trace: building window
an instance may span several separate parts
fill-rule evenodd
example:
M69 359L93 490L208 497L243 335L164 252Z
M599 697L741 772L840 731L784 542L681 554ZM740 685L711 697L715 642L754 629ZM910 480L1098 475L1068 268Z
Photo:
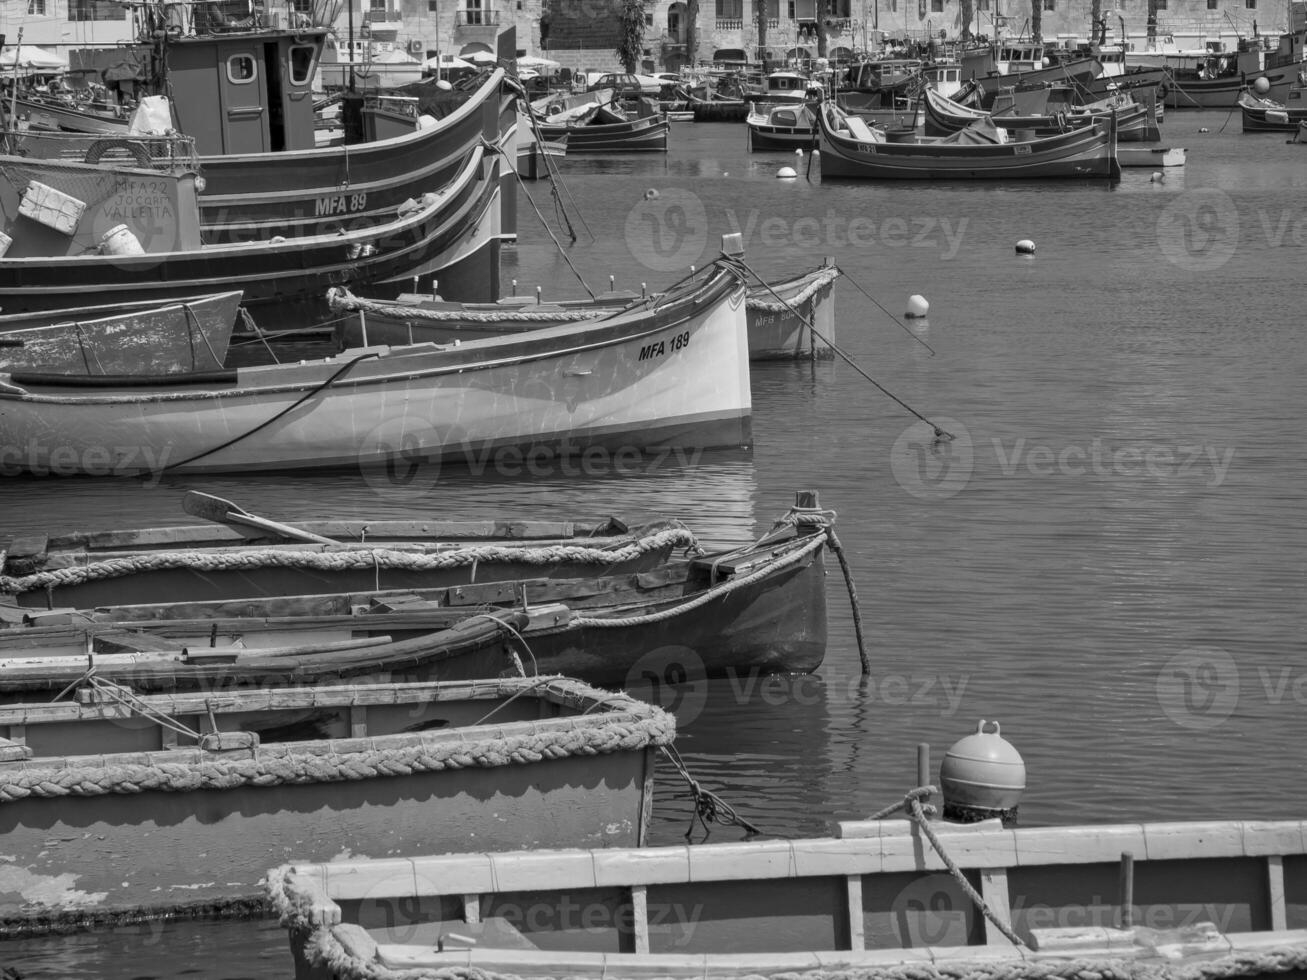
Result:
M1245 9L1256 10L1256 0L1245 0Z
M28 15L44 16L46 13L46 5L45 0L28 0L27 11Z
M1207 0L1206 9L1211 10L1218 10L1218 0Z
M743 0L715 0L716 4L716 19L741 19L743 15Z
M1056 0L1043 0L1043 10L1048 11L1055 11L1055 4ZM1163 0L1159 0L1159 3L1165 1Z
M70 0L68 8L68 21L121 21L125 18L124 8L114 0Z
M898 12L898 0L890 0L890 12Z
M227 74L229 81L235 84L245 84L254 80L256 76L256 65L254 59L249 55L233 55L227 59Z
M795 0L788 0L787 5L787 18L792 21L796 19Z
M988 11L990 8L990 0L977 0L976 5L976 9L979 11Z
M435 13L439 11L439 6L440 0L427 0L427 8L429 13Z
M1167 0L1156 0L1155 7L1156 10L1163 10L1167 9Z

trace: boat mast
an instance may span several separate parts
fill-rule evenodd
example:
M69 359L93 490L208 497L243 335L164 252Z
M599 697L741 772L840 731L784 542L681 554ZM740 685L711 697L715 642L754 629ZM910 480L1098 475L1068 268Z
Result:
M348 6L348 14L347 21L348 37L347 56L349 68L348 73L348 90L351 94L355 92L354 51L353 47L354 41L354 31L353 0L347 0Z

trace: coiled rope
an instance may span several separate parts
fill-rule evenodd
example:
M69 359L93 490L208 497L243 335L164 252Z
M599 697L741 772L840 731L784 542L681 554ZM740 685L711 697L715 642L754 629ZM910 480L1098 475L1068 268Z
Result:
M224 551L165 551L110 558L83 565L43 571L19 577L0 576L0 594L18 595L33 590L70 586L150 571L185 569L207 572L272 568L305 569L336 572L363 569L421 571L442 570L488 563L514 562L532 565L567 564L611 564L631 561L647 553L669 548L698 546L693 533L683 526L660 530L618 548L610 549L567 544L537 547L480 546L437 553L417 553L380 548L368 549L351 548L328 551L289 550L275 547Z

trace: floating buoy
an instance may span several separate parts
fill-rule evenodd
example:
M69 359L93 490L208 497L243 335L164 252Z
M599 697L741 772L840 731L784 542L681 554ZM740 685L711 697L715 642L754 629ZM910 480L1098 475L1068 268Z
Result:
M1199 133L1205 134L1210 132L1208 131L1210 131L1208 127L1202 127L1199 129Z
M1160 171L1151 173L1150 182L1157 183L1165 182L1165 174Z
M1264 76L1256 79L1253 85L1255 92L1260 95L1264 95L1268 93L1271 87L1268 79Z
M797 177L797 172L791 167L786 166L779 169L776 176L783 179L793 178Z
M795 148L795 155L801 158L804 154L804 150L801 148Z
M929 309L929 304L927 300L919 294L913 294L908 300L905 316L910 319L923 318L927 316Z
M1001 737L999 723L993 722L994 732L985 732L986 722L982 718L975 734L963 738L948 749L940 769L940 785L944 799L944 815L946 819L969 822L998 817L1008 821L1016 819L1019 801L1026 784L1025 762L1013 745Z
M655 189L650 188L644 194L644 200L655 200L659 198L659 192Z
M1024 239L1017 242L1015 246L1015 250L1017 254L1035 254L1036 246L1032 239Z

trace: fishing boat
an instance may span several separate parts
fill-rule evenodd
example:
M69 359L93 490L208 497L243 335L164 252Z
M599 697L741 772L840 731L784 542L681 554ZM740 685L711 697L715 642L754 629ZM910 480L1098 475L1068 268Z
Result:
M120 107L76 102L64 99L27 97L13 95L11 108L16 117L25 120L29 128L96 134L103 136L127 136L130 128L131 116Z
M1063 980L1093 976L1145 976L1166 980L1277 975L1307 967L1307 933L1298 898L1307 886L1307 854L1300 821L1220 821L1005 828L997 818L970 825L926 820L919 807L929 787L910 795L913 817L838 823L831 837L652 847L415 856L405 861L294 862L268 872L270 899L288 932L297 980L392 980L463 975L600 978L659 978L841 976L886 980L917 976L978 980L1001 976Z
M328 293L328 306L339 318L334 332L341 349L379 343L395 345L430 342L450 343L520 332L562 322L577 322L626 309L641 309L658 302L660 294L642 296L632 292L610 291L590 300L565 300L545 303L541 296L508 297L495 304L453 304L432 293L406 293L391 301L362 298L339 288ZM787 281L749 287L746 300L749 360L754 361L834 356L828 342L834 339L835 319L834 282L841 273L829 257L825 264Z
M801 103L779 103L752 107L746 119L748 130L748 144L750 151L813 149L817 144L817 124L816 119L817 105Z
M833 516L815 506L815 495L800 494L799 504L756 542L745 546L672 558L644 572L574 578L491 579L441 588L108 606L78 611L26 609L22 624L0 632L0 699L50 700L93 669L96 676L144 692L294 685L382 676L391 681L443 681L498 676L505 672L560 673L599 684L626 686L652 678L736 677L813 671L823 661L827 637L823 552L834 539Z
M998 105L987 111L962 105L928 89L923 96L926 114L925 132L929 136L948 136L987 116L997 125L1009 131L1017 131L1046 136L1089 125L1094 121L1115 115L1118 142L1155 142L1161 137L1152 107L1136 102L1127 96L1112 96L1087 105L1073 105L1062 103L1055 111L1026 114L1014 111L1015 107Z
M1294 86L1287 96L1292 105L1261 97L1250 91L1246 90L1240 94L1238 104L1242 112L1242 132L1296 132L1301 121L1307 119L1307 105L1303 104L1301 87Z
M0 580L0 620L22 624L34 608L47 611L158 603L205 602L375 590L412 590L521 579L594 577L648 571L666 562L675 549L693 549L696 536L679 520L659 520L631 528L615 519L599 522L518 520L448 521L431 514L415 520L302 521L292 525L262 517L222 498L190 490L182 500L186 512L215 522L211 524L19 536L4 543Z
M270 471L325 468L373 469L395 464L396 446L404 446L406 459L467 465L510 451L552 458L588 450L632 453L749 446L751 413L743 271L725 256L672 287L657 304L595 320L448 347L431 344L351 350L333 357L162 379L96 378L94 387L78 386L75 379L17 373L0 375L0 444L25 447L20 468L45 475L54 463L71 475Z
M167 169L120 164L32 160L19 156L0 157L0 200L4 205L3 231L10 241L7 253L0 261L0 307L15 313L116 301L168 301L220 288L243 288L247 305L318 299L333 285L367 284L381 295L393 295L417 273L451 273L456 290L468 255L491 255L483 249L502 232L500 154L477 147L450 180L393 210L388 221L328 233L215 245L204 242L197 200L202 179L185 155L171 156ZM469 298L497 283L497 261L493 271Z
M1048 84L1081 87L1104 75L1104 65L1094 56L1073 57L1054 63L1042 42L1024 39L1005 39L990 45L965 49L960 56L962 77L981 79L990 92L1009 87L1032 89Z
M1284 103L1291 88L1307 77L1307 56L1301 34L1288 33L1281 36L1276 51L1264 52L1255 41L1241 41L1235 52L1215 52L1170 68L1171 78L1164 96L1166 106L1176 108L1231 108L1238 104L1242 93L1252 86L1261 97Z
M1062 134L1026 141L1012 141L989 121L980 120L950 137L909 142L888 142L884 134L870 129L863 121L827 103L819 114L822 180L830 178L893 179L996 179L1120 177L1113 120L1107 119Z
M540 138L548 142L566 140L568 154L610 152L666 152L670 124L651 99L641 98L636 113L631 113L611 101L605 104L592 104L573 114L557 113L538 120L537 129Z
M836 88L835 98L838 104L847 111L864 117L868 114L889 111L915 111L915 103L929 82L923 73L924 63L918 59L888 59L857 62L846 69Z
M0 706L0 829L6 844L0 863L0 918L9 934L180 915L248 914L261 912L267 866L295 857L325 861L347 854L394 860L396 855L465 849L470 839L485 848L640 845L646 841L655 753L675 739L674 719L651 704L558 677L510 678L446 684L359 684L145 696L91 676L72 700Z
M141 375L210 371L223 368L243 293L232 291L186 298L174 303L131 302L29 314L0 314L0 371L90 375L134 374Z

